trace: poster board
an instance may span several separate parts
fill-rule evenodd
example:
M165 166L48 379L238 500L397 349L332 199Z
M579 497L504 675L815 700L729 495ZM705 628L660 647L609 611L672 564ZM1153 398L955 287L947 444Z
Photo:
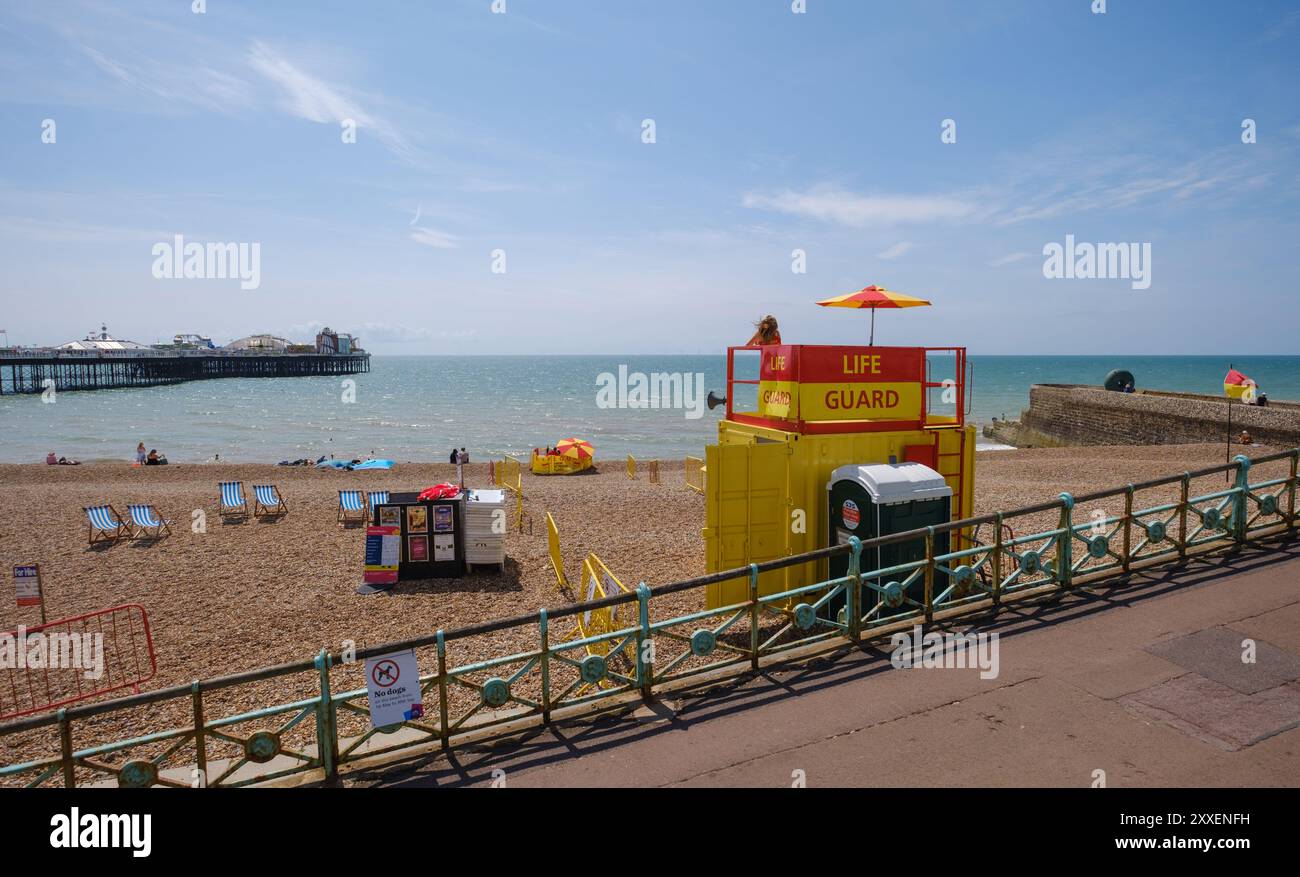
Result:
M398 575L400 560L400 528L393 526L372 526L366 529L364 582L371 585L394 584L398 581Z

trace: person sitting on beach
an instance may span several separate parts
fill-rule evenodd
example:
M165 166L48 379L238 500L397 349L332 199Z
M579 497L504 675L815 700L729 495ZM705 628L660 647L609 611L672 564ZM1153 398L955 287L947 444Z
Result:
M781 339L776 318L772 315L768 314L755 324L756 330L746 346L754 346L776 344L781 344Z
M159 455L156 449L151 449L146 458L145 465L163 465L167 464L167 459L163 456Z
M55 452L52 451L47 454L46 461L47 465L55 465L59 462Z

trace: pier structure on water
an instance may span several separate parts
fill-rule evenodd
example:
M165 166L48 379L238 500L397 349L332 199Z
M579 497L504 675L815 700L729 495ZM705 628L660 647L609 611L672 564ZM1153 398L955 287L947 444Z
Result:
M54 348L0 348L0 395L41 393L52 388L57 391L90 390L164 385L204 379L229 378L328 376L362 373L370 371L369 354L364 352L338 353L271 352L257 350L74 350Z

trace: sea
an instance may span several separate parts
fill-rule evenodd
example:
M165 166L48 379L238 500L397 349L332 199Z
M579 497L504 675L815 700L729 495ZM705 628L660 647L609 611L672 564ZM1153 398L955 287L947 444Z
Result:
M702 403L705 393L726 394L726 357L721 355L608 356L373 356L369 373L345 377L218 379L147 388L55 393L49 402L38 396L0 396L0 463L42 462L48 452L84 461L132 459L139 441L175 462L275 462L300 459L372 457L425 462L446 460L452 448L467 447L471 460L517 454L575 435L593 443L598 458L670 459L701 452L714 439L725 408L710 410ZM1112 369L1130 370L1140 388L1222 395L1222 380L1230 364L1254 379L1271 400L1300 400L1300 356L970 356L967 419L982 425L994 418L1019 418L1032 383L1100 384ZM682 392L661 399L659 408L623 407L638 375L681 375ZM755 378L756 359L737 365L736 378ZM753 385L737 385L737 400L755 394ZM931 381L942 381L942 362L931 373Z

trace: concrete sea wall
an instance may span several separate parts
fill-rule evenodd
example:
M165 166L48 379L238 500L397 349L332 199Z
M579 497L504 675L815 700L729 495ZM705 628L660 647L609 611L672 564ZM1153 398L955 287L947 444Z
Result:
M1177 444L1224 441L1228 433L1228 400L1223 397L1153 391L1118 393L1091 386L1065 385L1034 385L1030 391L1030 404L1018 423L1003 421L986 428L985 435L1017 446ZM1284 447L1300 446L1300 404L1271 401L1265 408L1232 402L1231 429L1234 437L1245 429L1255 442Z

